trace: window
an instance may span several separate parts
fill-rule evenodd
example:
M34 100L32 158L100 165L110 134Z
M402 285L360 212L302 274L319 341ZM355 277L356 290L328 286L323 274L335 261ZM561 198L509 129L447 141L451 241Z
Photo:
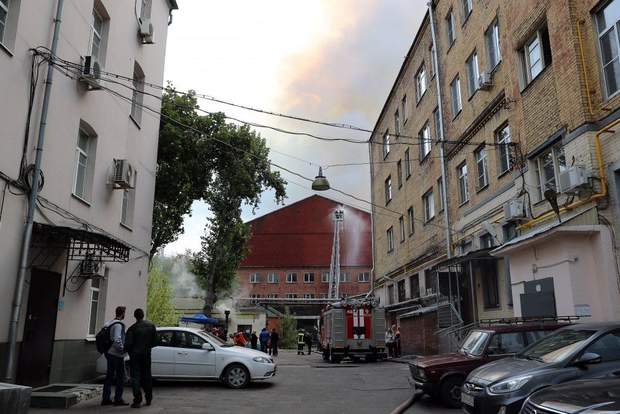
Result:
M428 121L419 133L420 145L420 158L421 162L431 151L432 141L430 134L430 130Z
M330 272L323 272L322 275L321 281L324 283L329 283Z
M394 114L394 128L395 133L397 136L401 134L399 109L398 111L397 109L396 112Z
M472 11L473 7L472 0L462 0L463 14L463 23L465 23L469 17Z
M405 152L405 169L407 180L411 175L412 170L411 166L411 162L410 153L409 149L406 149Z
M340 272L339 282L343 283L351 281L349 272Z
M268 283L270 283L274 284L279 282L279 280L277 274L273 272L269 272L268 275Z
M594 353L600 356L603 363L620 360L620 331L614 331L603 336L587 347L584 351L584 353Z
M535 170L537 174L539 194L539 199L543 199L545 190L552 190L558 192L561 190L559 186L559 175L567 169L565 156L563 148L561 144L557 144L546 150L534 160L534 164Z
M498 157L498 161L499 175L503 174L511 169L511 153L510 149L511 137L510 129L507 124L499 129L496 133L496 142L498 145L496 152Z
M497 265L495 261L481 261L479 265L482 277L482 285L484 304L484 308L495 308L499 307L499 293L497 269Z
M90 54L95 61L99 62L102 67L105 62L106 49L107 43L107 35L109 23L109 16L102 3L101 0L95 0L91 20L89 48Z
M202 349L203 345L206 341L197 335L190 332L180 331L175 332L177 346L183 348L198 349Z
M174 331L157 331L157 335L158 343L159 346L169 347L173 347L175 346L174 335Z
M370 281L370 273L368 272L363 272L358 274L358 282L362 283L366 283Z
M451 84L451 98L452 114L454 119L459 114L462 109L460 82L459 75L454 79Z
M390 227L387 231L387 249L388 253L389 253L393 252L394 248L394 240L393 227Z
M250 296L251 300L252 298L251 303L255 304L259 301L255 300L260 298L260 294L251 294Z
M425 272L425 286L427 294L431 294L437 292L437 279L436 275L433 271L427 270Z
M305 273L304 276L304 283L314 283L315 278L314 277L314 273Z
M501 60L501 53L499 37L499 28L497 18L487 29L485 32L485 38L487 50L488 58L488 71L490 72L498 65Z
M419 102L422 98L427 89L427 80L425 67L423 62L416 74L416 102Z
M297 298L297 294L291 293L290 293L286 295L286 298L289 299L293 299Z
M10 1L11 0L0 0L0 43L4 43L4 35L6 28L9 13Z
M605 87L605 94L607 98L615 94L620 88L620 68L619 49L620 43L618 31L620 16L620 1L614 0L606 5L602 10L597 13L596 18L599 43L600 55Z
M326 299L328 298L328 294L326 293L321 293L320 296L321 299Z
M257 273L254 273L250 274L250 283L251 283L255 284L260 282L260 275Z
M468 80L469 92L470 96L475 93L479 86L478 82L480 73L479 72L479 68L477 52L475 50L467 60L466 64L468 76Z
M510 333L498 333L494 334L488 345L487 352L492 355L496 355L513 354L519 352L525 348L525 340L522 332L514 332Z
M406 300L405 280L404 279L397 282L398 302L402 302Z
M447 36L449 47L451 47L454 42L456 38L455 25L455 21L454 17L453 10L451 9L446 17L446 22Z
M120 222L125 228L131 229L133 224L133 215L135 203L135 189L122 189L121 215Z
M510 241L511 240L517 237L517 224L515 223L508 223L503 226L503 238L504 242Z
M434 218L435 214L434 207L434 202L433 193L432 189L431 189L423 195L424 215L425 222L427 222Z
M438 198L439 204L438 202L439 207L439 211L443 211L444 207L443 201L444 193L443 182L442 177L437 178Z
M131 106L131 111L130 118L135 122L138 127L141 123L142 114L144 91L145 76L140 65L136 62L134 62L133 77L133 86Z
M420 295L419 278L419 274L415 274L409 277L410 297L412 299L418 298Z
M100 290L101 278L91 278L90 299L90 310L88 336L92 336L96 335L97 331L97 326L99 311L100 294Z
M389 155L390 149L390 137L388 131L386 131L383 137L383 155L384 159Z
M389 177L385 180L385 203L387 206L392 199L392 189L391 176L387 176Z
M464 241L460 243L460 252L463 256L464 255L472 251L473 249L473 243L470 239L469 241Z
M266 297L271 299L276 298L278 298L278 294L269 293Z
M403 121L403 125L407 122L408 118L407 103L407 97L408 96L404 95L401 101L401 112Z
M286 282L289 283L297 283L297 274L295 273L287 273L287 277Z
M398 188L400 189L402 186L402 163L400 159L397 163L397 176Z
M461 204L465 203L469 200L468 183L468 174L466 161L457 168L458 183L459 189L459 200Z
M414 223L415 219L414 218L414 210L412 206L410 207L409 207L407 212L408 218L408 224L409 236L413 235L414 233L415 228Z
M313 294L307 293L303 295L303 298L306 299L314 299L315 297L315 295Z
M400 237L400 241L402 244L405 240L405 235L406 237L405 230L405 226L404 217L400 215L399 222Z
M85 125L81 125L78 132L78 138L75 153L75 168L73 188L73 195L85 201L89 201L92 184L94 167L94 158L96 146L96 139L93 133L88 131Z
M150 18L151 16L152 0L141 0L141 6L140 19L142 20L146 18Z
M484 145L477 149L474 153L476 162L477 174L477 189L485 188L488 184L487 154L485 146Z
M522 86L525 87L535 79L543 70L547 66L551 64L551 58L549 36L546 24L537 31L525 44L519 51L522 65Z
M388 296L387 300L388 304L390 304L394 303L394 285L390 285L389 287L388 285Z
M493 235L489 233L486 233L481 236L480 237L480 248L483 249L494 247L494 239Z

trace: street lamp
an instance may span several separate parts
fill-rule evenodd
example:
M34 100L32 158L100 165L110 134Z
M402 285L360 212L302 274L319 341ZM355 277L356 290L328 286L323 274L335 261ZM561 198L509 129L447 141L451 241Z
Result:
M323 177L322 167L319 167L319 171L318 174L312 184L312 190L317 191L325 191L330 189L330 185L328 181L324 175Z
M225 310L225 333L226 339L228 336L228 332L229 320L230 310Z

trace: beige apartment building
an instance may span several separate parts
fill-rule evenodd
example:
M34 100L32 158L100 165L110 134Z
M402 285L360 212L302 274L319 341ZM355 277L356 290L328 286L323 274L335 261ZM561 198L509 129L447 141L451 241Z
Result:
M470 324L489 318L577 315L590 320L611 320L620 318L620 297L617 258L618 207L617 198L618 155L614 123L620 116L617 94L620 87L618 55L619 39L615 23L620 15L620 1L555 0L551 1L437 0L426 15L375 127L371 147L376 289L393 321L401 324L406 352L434 352ZM430 154L438 158L412 164L411 180L400 178L408 147L425 149L425 121L437 119L443 120L444 158L440 154L442 131L431 130ZM428 193L441 193L442 161L445 172L447 213L430 218ZM427 69L429 82L420 82L420 61L432 62L429 52L433 47L437 52L437 68ZM409 233L410 207L419 232ZM433 208L437 212L445 206L435 196ZM422 100L403 100L404 96L423 96ZM433 254L429 254L429 240L436 241ZM437 117L431 116L434 108L441 108ZM556 202L560 220L551 206ZM436 99L439 84L441 103ZM423 101L433 95L433 103Z
M97 356L93 338L106 320L113 319L116 306L126 305L129 323L134 309L145 306L157 155L159 116L144 109L143 104L159 111L160 102L156 97L161 91L149 89L152 96L140 93L146 88L145 81L161 85L163 80L166 38L172 10L178 8L175 0L112 1L108 0L71 0L46 2L11 0L0 0L0 89L2 93L0 116L2 150L0 154L0 346L2 378L33 386L56 382L77 382L94 377ZM37 152L42 152L40 193L37 199L24 283L18 286L18 273L28 200L29 185ZM49 96L44 146L37 148L48 62L53 33L59 33L54 70ZM12 331L16 336L16 353L9 353ZM24 288L21 303L15 286ZM6 369L10 357L12 370ZM43 53L35 56L34 48Z

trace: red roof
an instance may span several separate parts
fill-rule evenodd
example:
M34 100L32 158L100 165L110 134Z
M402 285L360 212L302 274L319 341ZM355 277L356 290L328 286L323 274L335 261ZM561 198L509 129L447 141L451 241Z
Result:
M370 267L372 263L371 238L371 221L369 213L318 195L314 195L284 207L249 222L253 232L248 244L249 252L246 258L241 264L240 268L297 268L318 266L329 267L330 263L334 232L333 212L339 207L344 208L344 220L340 246L341 266L357 266Z

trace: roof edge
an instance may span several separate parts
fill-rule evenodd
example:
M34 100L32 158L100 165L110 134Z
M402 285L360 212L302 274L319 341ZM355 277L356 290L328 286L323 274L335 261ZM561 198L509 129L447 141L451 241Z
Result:
M179 9L178 5L177 0L167 0L168 3L171 10L177 10Z

